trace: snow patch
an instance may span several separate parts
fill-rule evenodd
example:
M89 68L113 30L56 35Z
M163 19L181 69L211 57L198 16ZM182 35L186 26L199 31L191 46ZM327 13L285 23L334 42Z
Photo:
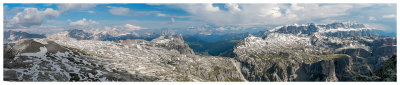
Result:
M347 31L357 31L366 30L370 30L370 28L339 28L335 29L320 29L319 32L322 33L328 33L326 32L330 33L328 32L334 32Z
M46 40L42 39L34 39L34 41L38 42L44 45L48 44Z
M21 56L33 56L40 57L44 56L45 57L47 52L47 48L45 46L43 47L38 48L40 49L40 51L35 53L22 53Z
M154 43L167 43L172 40L168 39L161 39L163 40L158 40Z

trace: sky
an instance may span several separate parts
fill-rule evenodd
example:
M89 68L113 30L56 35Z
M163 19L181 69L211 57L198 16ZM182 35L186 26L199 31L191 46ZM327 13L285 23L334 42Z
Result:
M47 3L43 4L32 4L4 3L4 29L9 30L24 31L34 33L48 34L55 33L70 29L75 29L104 30L115 29L132 32L152 32L163 30L169 30L177 32L193 33L208 34L228 32L245 32L257 30L263 30L271 28L275 26L291 24L305 24L310 23L323 24L327 24L335 22L354 22L364 24L368 24L370 27L388 32L396 32L396 4L370 4L366 3L352 4L343 3L337 4L298 3L282 3L278 4L268 3L259 4L231 3L200 3L168 4L152 4L138 3L116 4L51 4Z

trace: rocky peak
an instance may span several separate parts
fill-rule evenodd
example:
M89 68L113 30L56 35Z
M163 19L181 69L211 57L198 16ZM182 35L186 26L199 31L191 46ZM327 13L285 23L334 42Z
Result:
M333 23L331 24L325 25L329 27L327 28L341 28L339 27L345 28L345 25L342 23Z
M321 25L317 25L326 29L331 29L346 28L365 28L367 27L363 24L353 23L338 22L329 24Z
M179 34L175 37L178 39L183 40L182 34Z
M253 35L252 34L248 34L248 37L253 37Z
M365 37L369 37L379 35L374 31L377 31L371 28L368 28L367 26L363 24L351 23L333 23L331 24L319 25L317 26L320 27L319 31L317 31L323 35L333 37L351 37L358 36Z
M351 23L338 23L324 24L318 25L311 23L310 24L306 24L298 25L297 24L291 25L281 26L271 30L269 31L273 32L286 34L303 35L311 35L315 33L321 33L321 35L336 37L343 37L362 36L371 36L378 35L373 31L376 31L370 28L363 24Z
M157 45L155 46L166 48L170 50L174 49L175 50L179 51L182 54L194 54L194 51L190 48L188 44L185 43L182 37L182 35L177 35L176 37L168 36L170 37L161 36L157 38L152 40L151 42L155 43Z
M44 38L47 36L40 34L33 34L25 32L19 31L4 31L4 37L3 41L6 42L10 42L17 41L22 39L33 38Z
M276 28L273 32L288 34L294 34L298 35L301 34L305 34L309 35L313 33L318 31L318 27L315 24L311 23L310 24L296 25L298 24L293 25L289 25L280 27L281 28Z
M68 32L68 36L75 39L80 40L89 40L93 39L93 36L89 33L86 32L82 30L76 29L72 29L74 30L69 30Z
M47 39L25 39L27 40L22 40L17 42L15 46L11 47L15 50L21 53L29 53L38 52L41 50L38 48L44 48L48 50L48 52L53 53L60 52L64 52L68 50L63 48L63 47L52 41L48 41Z
M256 37L251 34L249 34L248 37L244 38L243 40L239 41L237 45L235 46L233 51L240 55L240 54L251 53L256 53L260 51L261 51L263 50L259 50L257 49L262 49L267 43L260 37ZM252 49L247 49L250 48Z

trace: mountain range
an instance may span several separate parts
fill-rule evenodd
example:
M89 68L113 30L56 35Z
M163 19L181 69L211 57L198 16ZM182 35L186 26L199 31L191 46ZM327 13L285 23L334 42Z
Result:
M396 37L383 36L376 30L364 24L349 23L315 24L311 23L309 24L280 26L270 30L256 33L245 33L218 35L170 35L152 34L140 35L136 33L122 33L110 31L70 30L64 32L47 35L32 34L21 32L5 31L4 44L4 80L7 81L334 81L396 81L396 58Z

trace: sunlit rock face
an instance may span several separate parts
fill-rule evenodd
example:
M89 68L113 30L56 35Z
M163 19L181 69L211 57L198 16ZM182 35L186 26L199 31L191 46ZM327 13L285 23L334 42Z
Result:
M358 81L356 77L363 76L367 76L371 77L373 72L379 69L387 59L396 53L396 39L389 37L381 37L374 34L374 30L362 24L346 23L331 23L333 24L318 25L314 24L292 25L281 26L266 32L264 37L257 37L250 35L238 43L231 52L224 53L242 63L241 71L245 78L250 81Z

